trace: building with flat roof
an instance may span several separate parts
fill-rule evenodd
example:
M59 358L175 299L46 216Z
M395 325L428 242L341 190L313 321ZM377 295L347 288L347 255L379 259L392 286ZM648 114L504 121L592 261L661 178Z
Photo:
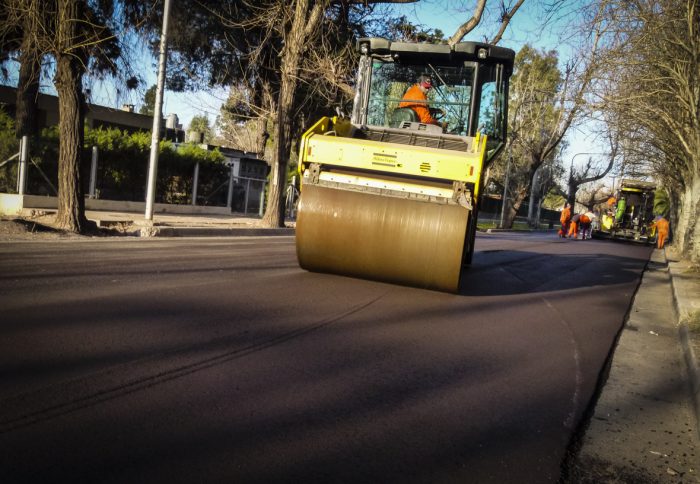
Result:
M227 180L221 180L229 184L227 200L222 201L233 211L245 213L261 211L269 167L265 160L258 158L256 154L230 148L195 142L200 148L210 151L218 149L224 157L231 170ZM85 123L92 128L116 128L128 132L144 131L148 132L152 131L153 116L134 112L134 105L125 105L120 109L85 103ZM39 129L57 125L59 120L58 96L39 94L37 101L38 107L37 124ZM161 139L167 139L173 142L173 149L185 142L185 133L176 114L167 114L161 126ZM16 108L16 87L0 86L0 106L13 118ZM193 205L206 204L208 200L202 200L195 187L192 195ZM108 198L121 199L118 194L112 193ZM193 185L197 185L197 175L193 173Z
M117 128L128 132L141 131L152 131L153 116L141 114L134 111L134 105L125 105L120 109L107 107L94 104L86 103L85 108L85 122L91 128ZM59 120L58 96L40 93L37 102L38 109L37 122L39 129L57 125ZM163 121L161 129L161 137L176 142L182 142L185 138L185 132L179 123L176 114L169 114ZM16 88L8 86L0 86L0 104L10 116L14 117L16 109Z

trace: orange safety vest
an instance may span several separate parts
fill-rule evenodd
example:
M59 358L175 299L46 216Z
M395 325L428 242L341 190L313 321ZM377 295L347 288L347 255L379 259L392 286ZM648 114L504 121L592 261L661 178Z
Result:
M571 217L571 212L570 208L567 207L562 210L560 218L560 223L564 224L568 223Z
M437 122L430 113L426 95L420 88L417 83L407 90L402 99L402 102L399 104L399 108L407 107L412 109L417 115L421 123L430 124L437 124Z

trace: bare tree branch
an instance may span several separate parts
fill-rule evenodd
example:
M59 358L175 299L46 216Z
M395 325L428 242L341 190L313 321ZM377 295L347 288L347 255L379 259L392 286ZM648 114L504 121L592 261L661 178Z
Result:
M478 0L474 13L471 19L461 25L448 41L448 45L454 45L459 42L480 23L486 4L486 0Z
M501 22L501 26L498 32L495 36L490 43L495 45L499 43L504 33L512 18L525 0L518 0L518 1L510 10L510 11L506 8L504 3L501 4L502 9Z

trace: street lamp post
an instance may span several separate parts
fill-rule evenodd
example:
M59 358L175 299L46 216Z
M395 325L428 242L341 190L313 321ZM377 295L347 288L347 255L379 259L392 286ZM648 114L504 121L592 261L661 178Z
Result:
M153 221L153 210L157 172L158 154L162 113L163 95L167 57L167 34L171 0L165 0L164 7L162 30L160 42L159 68L158 72L153 121L151 146L150 151L145 216L145 220L149 221Z

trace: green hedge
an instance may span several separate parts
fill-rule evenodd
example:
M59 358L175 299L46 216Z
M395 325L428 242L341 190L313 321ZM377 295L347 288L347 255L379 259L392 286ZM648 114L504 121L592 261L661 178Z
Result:
M19 152L19 142L15 137L15 127L14 122L10 116L0 107L0 164ZM16 191L17 164L14 160L0 167L0 192L9 192L11 193Z
M143 201L145 198L150 150L151 134L147 132L131 133L114 128L106 129L102 128L92 129L86 128L81 172L83 189L88 193L93 145L98 148L98 163L96 177L96 187L99 198L113 200ZM170 141L160 141L156 193L156 202L169 203L191 203L191 197L194 167L199 162L198 204L226 205L226 186L229 176L229 167L224 164L224 157L218 150L208 151L194 145L180 145L176 150ZM30 151L32 158L56 188L59 133L55 127L43 130L39 138L31 143ZM53 190L34 166L30 164L27 193L54 195Z

